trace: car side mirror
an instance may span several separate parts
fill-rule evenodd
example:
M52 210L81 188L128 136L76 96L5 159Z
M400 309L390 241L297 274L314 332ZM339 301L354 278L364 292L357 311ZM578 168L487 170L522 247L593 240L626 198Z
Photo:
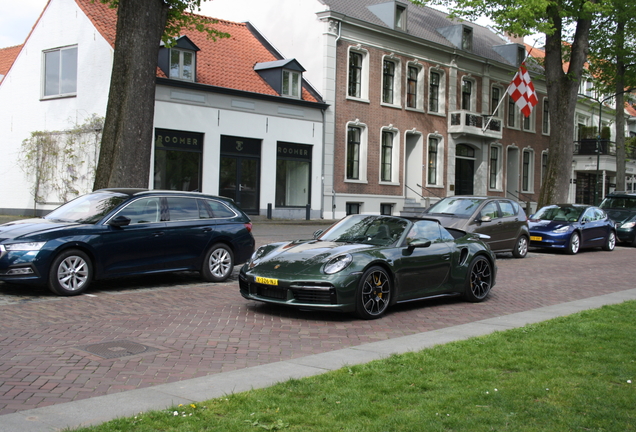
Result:
M491 222L491 220L492 220L490 216L483 216L477 220L479 221L477 222Z
M131 221L131 219L125 216L121 215L120 215L108 221L108 225L116 227L121 227L129 225Z
M313 238L315 239L319 237L324 231L323 229L320 229L316 230L313 234Z
M429 240L424 241L420 240L415 240L408 243L408 247L409 252L411 252L416 248L426 248L431 246L432 242Z

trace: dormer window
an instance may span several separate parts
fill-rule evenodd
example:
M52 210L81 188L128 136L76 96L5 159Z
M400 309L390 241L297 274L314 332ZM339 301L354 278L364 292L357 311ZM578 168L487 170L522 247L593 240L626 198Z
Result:
M282 95L296 98L300 98L301 78L301 74L298 72L286 70L283 70L282 85L282 89L281 93Z
M192 51L175 48L170 48L170 78L190 81L194 81L195 71L195 53Z
M254 70L281 96L300 99L302 88L302 73L306 70L294 59L285 59L268 62L258 63L254 66Z
M400 5L401 4L396 4L395 21L395 29L399 30L406 31L406 6Z
M468 51L472 51L473 47L473 31L471 27L464 26L462 32L462 49Z
M200 49L186 36L181 36L173 42L172 46L168 47L162 44L159 52L158 65L165 75L171 79L196 82L196 54Z

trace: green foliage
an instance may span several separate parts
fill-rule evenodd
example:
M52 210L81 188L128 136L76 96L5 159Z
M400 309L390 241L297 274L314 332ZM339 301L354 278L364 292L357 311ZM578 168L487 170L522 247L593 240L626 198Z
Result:
M81 194L89 191L92 184L97 156L103 125L103 118L94 115L81 125L74 125L71 129L63 131L40 131L32 132L30 137L22 142L18 163L27 176L33 178L33 185L31 189L35 204L43 203L52 198L62 202L66 202Z
M200 10L200 6L203 0L163 0L165 4L169 5L167 21L162 38L165 45L169 47L173 45L183 29L191 29L206 33L209 38L214 40L231 37L228 33L222 32L215 29L211 26L219 21L197 14ZM110 8L116 8L121 0L99 0L103 3L109 4Z

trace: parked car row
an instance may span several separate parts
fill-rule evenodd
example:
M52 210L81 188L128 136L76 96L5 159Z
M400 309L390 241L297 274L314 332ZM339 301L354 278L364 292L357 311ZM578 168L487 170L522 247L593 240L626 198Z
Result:
M307 309L349 312L363 319L379 318L391 305L430 298L461 297L474 303L486 299L496 281L496 252L511 252L516 259L526 257L529 246L556 249L575 255L582 248L600 247L612 251L618 240L635 243L636 194L614 194L607 197L600 208L586 205L564 204L545 206L529 217L518 203L508 198L461 196L444 198L426 210L422 217L351 215L314 234L314 238L269 244L256 249L250 218L229 199L197 193L132 189L103 189L80 197L58 208L43 218L22 220L0 226L0 280L17 283L46 284L52 292L61 295L76 295L86 291L93 280L141 274L190 270L199 271L205 281L219 282L227 280L236 264L244 263L239 274L239 292L246 299Z

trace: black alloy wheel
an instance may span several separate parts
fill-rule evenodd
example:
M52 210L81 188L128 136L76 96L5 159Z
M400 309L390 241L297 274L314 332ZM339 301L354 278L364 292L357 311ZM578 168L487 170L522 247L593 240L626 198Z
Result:
M493 269L489 260L483 256L476 256L470 264L466 285L465 297L470 302L481 302L487 297L492 287L493 281Z
M380 317L387 309L391 299L391 283L389 274L383 268L378 266L374 266L366 270L360 280L359 285L356 291L355 305L356 309L356 314L359 318L366 319L375 319Z

